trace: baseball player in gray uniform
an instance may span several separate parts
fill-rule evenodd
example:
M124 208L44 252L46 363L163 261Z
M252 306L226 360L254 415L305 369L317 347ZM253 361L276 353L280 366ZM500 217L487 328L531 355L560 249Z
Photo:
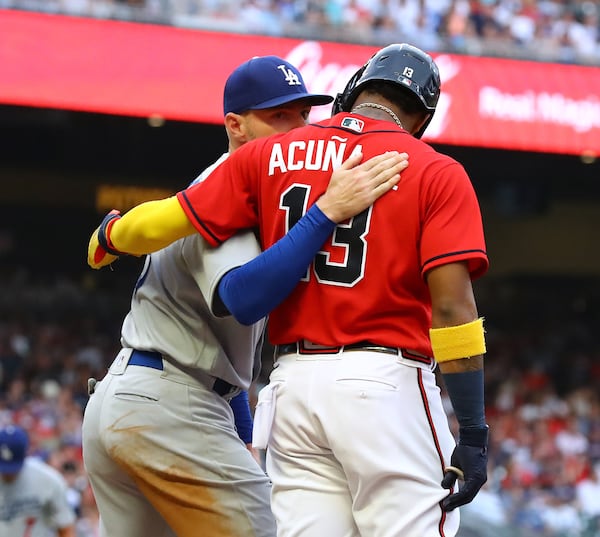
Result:
M59 472L38 458L27 456L29 441L26 431L19 426L9 425L0 430L0 537L75 537L75 514L67 499L67 483Z
M124 321L121 336L122 347L104 378L97 384L85 411L83 426L83 450L84 460L101 516L101 537L189 537L193 536L270 537L277 533L270 507L270 481L247 447L236 431L230 400L238 391L248 389L259 366L264 320L245 327L230 317L219 317L214 310L218 283L223 275L257 256L261 251L252 231L234 237L217 249L209 249L199 234L187 237L147 257L133 293L131 308ZM300 73L291 64L273 55L246 61L229 76L224 93L225 124L231 152L249 140L305 125L312 105L331 103L332 96L308 94ZM197 179L202 180L228 156L227 152Z

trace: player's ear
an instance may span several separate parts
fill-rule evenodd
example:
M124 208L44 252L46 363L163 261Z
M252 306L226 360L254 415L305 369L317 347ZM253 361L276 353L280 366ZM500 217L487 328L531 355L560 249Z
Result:
M243 115L238 114L231 112L226 114L224 122L230 141L234 143L238 146L248 141L246 134L245 120Z

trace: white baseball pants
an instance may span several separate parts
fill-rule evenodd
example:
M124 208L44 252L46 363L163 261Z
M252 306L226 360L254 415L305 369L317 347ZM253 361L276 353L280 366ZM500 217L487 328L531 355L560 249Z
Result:
M269 505L271 487L269 480L236 433L232 411L228 402L210 389L174 368L165 365L165 371L129 364L125 361L123 367L114 367L98 385L85 410L83 429L84 461L101 515L100 537L275 537L275 523Z
M453 537L459 526L459 510L447 513L442 512L439 502L450 493L439 485L455 444L432 369L402 356L354 350L336 354L314 355L287 354L279 358L265 390L272 390L275 408L267 454L267 472L273 482L272 505L280 537Z

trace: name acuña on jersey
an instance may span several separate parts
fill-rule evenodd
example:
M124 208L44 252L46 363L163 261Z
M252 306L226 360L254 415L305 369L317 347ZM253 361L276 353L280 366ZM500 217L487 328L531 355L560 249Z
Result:
M348 139L333 135L330 140L298 140L291 142L285 151L280 143L275 143L272 148L269 163L269 176L279 173L296 170L318 170L325 171L339 168L348 157L356 153L362 152L362 146L357 144L350 155L345 156Z

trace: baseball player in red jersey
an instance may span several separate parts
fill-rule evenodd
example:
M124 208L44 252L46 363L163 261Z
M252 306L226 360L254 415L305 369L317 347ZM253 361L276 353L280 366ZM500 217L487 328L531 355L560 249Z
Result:
M385 46L360 69L337 98L332 119L246 145L204 182L156 205L136 208L110 228L99 228L101 239L115 254L152 247L140 225L151 225L160 244L190 233L192 225L210 244L218 245L240 229L259 227L262 248L269 248L305 214L313 213L327 184L329 173L356 151L367 158L386 150L404 150L411 158L400 184L359 215L337 225L291 293L278 282L275 268L268 274L271 303L269 337L276 346L276 361L269 385L260 393L255 424L256 443L267 445L267 471L273 483L272 504L280 537L364 536L391 537L451 537L459 530L458 507L471 501L486 480L487 440L483 395L483 358L485 343L482 319L478 315L471 282L486 271L488 264L479 206L469 178L461 165L419 140L434 114L440 91L439 70L429 55L407 44ZM460 427L458 444L451 434L433 371L438 363ZM247 311L243 293L229 293L223 288L224 305L235 315ZM245 266L231 272L231 286L236 290L235 273L250 274ZM293 256L279 257L280 265L295 265ZM258 311L269 300L256 299L252 304ZM89 245L94 253L95 235Z
M133 293L131 309L122 326L121 341L123 347L88 403L83 425L84 457L101 515L101 533L112 537L197 535L199 530L215 535L274 537L276 525L269 506L270 484L262 469L253 461L237 436L250 443L245 431L234 429L228 401L234 390L247 389L256 370L254 357L259 354L263 320L243 326L230 317L221 318L215 308L218 303L217 281L226 273L260 253L253 231L238 234L219 248L211 249L197 233L149 256ZM332 102L331 96L309 94L297 69L281 58L268 56L253 58L238 67L227 80L224 93L225 122L230 150L196 180L204 180L234 151L249 140L305 125L312 105ZM363 198L346 180L332 179L331 186L336 202L352 210L345 216L358 213L374 201L370 194ZM348 173L359 178L369 178L369 168L377 175L378 166L383 179L396 176L395 157L380 159L338 172L341 179ZM236 426L245 407L238 397L231 400ZM335 194L335 185L342 184L342 199ZM246 396L245 404L251 428L251 419ZM111 260L104 252L101 260Z
M224 274L261 253L253 231L238 234L219 248L210 248L199 234L187 237L147 257L121 331L121 349L107 373L97 385L87 405L83 423L83 455L100 513L100 536L115 537L188 537L200 535L239 537L275 537L275 521L270 508L271 485L262 468L252 458L244 444L251 446L252 420L246 392L230 399L240 389L247 390L260 365L264 319L245 327L230 316L221 318L214 310L218 281ZM230 150L196 179L202 181L246 141L306 125L311 106L331 103L334 97L309 93L297 68L275 55L252 58L235 69L226 82L224 92L224 119ZM360 174L360 167L339 172ZM369 201L354 208L358 213L369 205Z

